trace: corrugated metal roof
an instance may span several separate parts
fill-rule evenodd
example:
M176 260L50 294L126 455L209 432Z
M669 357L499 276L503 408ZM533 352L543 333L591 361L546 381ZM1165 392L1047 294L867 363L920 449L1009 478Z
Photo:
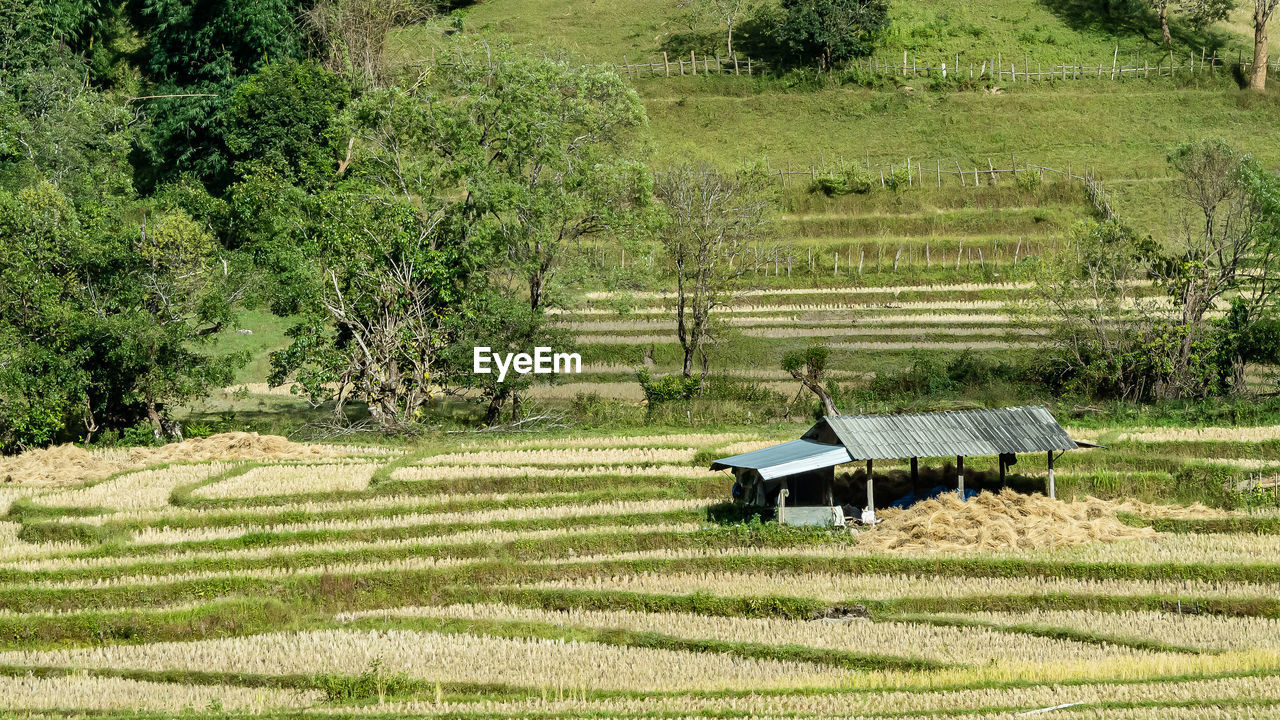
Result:
M847 450L852 459L893 459L915 457L971 456L1075 449L1079 446L1056 421L1046 408L1038 406L1011 408L889 415L829 416L808 431L803 438L815 440L838 440Z
M718 460L713 463L710 469L747 468L758 470L762 478L766 480L837 465L851 461L850 453L843 446L823 443L805 439L799 439L774 446Z

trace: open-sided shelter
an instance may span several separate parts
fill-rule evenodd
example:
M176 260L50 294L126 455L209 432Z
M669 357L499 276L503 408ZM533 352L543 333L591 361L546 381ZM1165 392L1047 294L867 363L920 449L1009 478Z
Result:
M1094 445L1073 440L1044 406L906 414L826 416L797 440L715 461L710 469L731 469L747 504L779 506L779 521L786 522L783 512L787 506L833 508L834 466L855 461L866 461L867 510L874 513L873 461L910 458L913 481L918 475L918 458L956 457L959 493L964 494L964 457L999 455L1002 480L1007 466L1016 462L1017 453L1047 452L1048 473L1047 492L1051 498L1055 495L1053 466L1055 453ZM806 522L827 517L827 513L793 512L795 521Z

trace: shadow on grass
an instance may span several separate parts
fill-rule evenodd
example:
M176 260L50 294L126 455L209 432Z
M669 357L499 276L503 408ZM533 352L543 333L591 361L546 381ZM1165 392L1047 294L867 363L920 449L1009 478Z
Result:
M1154 49L1168 50L1163 41L1158 15L1147 2L1140 0L1040 0L1041 4L1056 15L1069 27L1075 30L1105 33L1116 38L1142 38ZM1196 29L1181 22L1174 14L1175 8L1171 7L1169 22L1171 35L1174 45L1186 48L1203 49L1210 54L1227 46L1232 37L1229 33L1211 29Z

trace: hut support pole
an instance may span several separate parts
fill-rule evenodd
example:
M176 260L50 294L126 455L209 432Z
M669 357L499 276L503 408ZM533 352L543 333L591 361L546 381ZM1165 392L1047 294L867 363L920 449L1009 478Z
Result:
M957 456L957 483L958 481L957 491L963 501L964 498L965 489L964 482L964 456Z
M919 490L919 479L918 458L912 457L910 460L910 468L912 487L912 492L918 496Z
M784 523L786 499L789 494L788 482L785 477L781 481L781 486L778 497L777 512L777 521L780 525Z
M873 460L868 459L866 466L866 484L867 510L874 519L874 510L875 506L874 499L873 474Z
M1053 451L1049 450L1047 453L1048 461L1048 478L1047 482L1048 490L1048 495L1051 499L1056 497L1055 492L1054 461Z

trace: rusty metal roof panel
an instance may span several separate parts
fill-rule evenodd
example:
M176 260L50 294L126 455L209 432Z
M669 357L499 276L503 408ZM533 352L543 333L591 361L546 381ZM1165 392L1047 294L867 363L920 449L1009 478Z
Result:
M1077 445L1044 407L1029 406L1013 408L891 415L827 416L822 422L828 425L853 459L892 459L912 457L939 457L955 455L982 455L1075 449Z

